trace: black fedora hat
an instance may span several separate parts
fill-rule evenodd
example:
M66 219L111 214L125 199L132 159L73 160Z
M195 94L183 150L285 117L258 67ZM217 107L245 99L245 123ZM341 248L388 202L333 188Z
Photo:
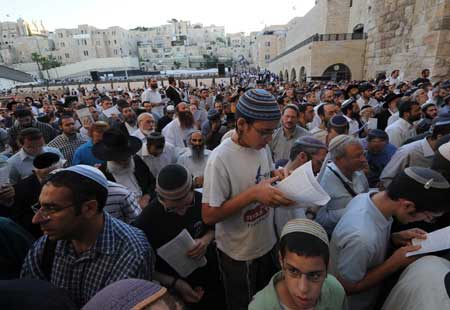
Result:
M383 104L383 108L388 108L388 104L392 101L398 98L400 98L404 96L400 94L391 93L385 96L385 102Z
M104 132L102 141L94 145L92 149L93 155L97 158L101 160L110 161L114 161L125 160L137 153L142 147L142 143L140 139L136 137L132 136L128 136L119 130L114 128L112 128Z

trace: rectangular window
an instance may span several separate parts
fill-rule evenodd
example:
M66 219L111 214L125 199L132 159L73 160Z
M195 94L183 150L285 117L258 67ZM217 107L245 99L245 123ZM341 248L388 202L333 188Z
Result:
M88 51L84 50L86 51L83 51L84 56L89 56Z
M268 42L265 42L265 46L270 47L270 41L266 41Z
M65 58L69 58L70 57L69 53L65 53Z

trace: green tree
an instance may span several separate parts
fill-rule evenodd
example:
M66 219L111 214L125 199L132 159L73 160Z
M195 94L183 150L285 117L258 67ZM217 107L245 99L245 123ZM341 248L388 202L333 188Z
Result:
M39 74L39 78L43 79L42 71L40 63L41 63L41 55L35 52L34 51L31 55L31 57L32 61L36 63L38 68Z

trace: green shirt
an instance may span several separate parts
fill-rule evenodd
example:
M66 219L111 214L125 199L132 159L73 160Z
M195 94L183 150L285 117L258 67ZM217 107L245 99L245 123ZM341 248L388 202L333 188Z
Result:
M343 310L347 309L347 303L344 289L333 275L328 274L323 284L318 302L314 308L314 310ZM273 276L269 284L262 290L255 295L249 306L248 310L278 310L282 309L276 290L275 286L281 279L282 273L281 271Z

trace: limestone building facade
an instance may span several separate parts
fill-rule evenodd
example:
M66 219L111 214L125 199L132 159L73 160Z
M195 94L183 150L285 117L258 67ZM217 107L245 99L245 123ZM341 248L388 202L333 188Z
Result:
M358 80L375 78L378 73L389 75L392 70L399 69L403 80L411 80L419 76L422 69L430 69L432 80L450 79L450 0L317 0L315 5L305 16L292 19L287 25L285 49L273 59L265 67L280 74L287 80L302 80L314 78L330 78L335 80L348 79Z

